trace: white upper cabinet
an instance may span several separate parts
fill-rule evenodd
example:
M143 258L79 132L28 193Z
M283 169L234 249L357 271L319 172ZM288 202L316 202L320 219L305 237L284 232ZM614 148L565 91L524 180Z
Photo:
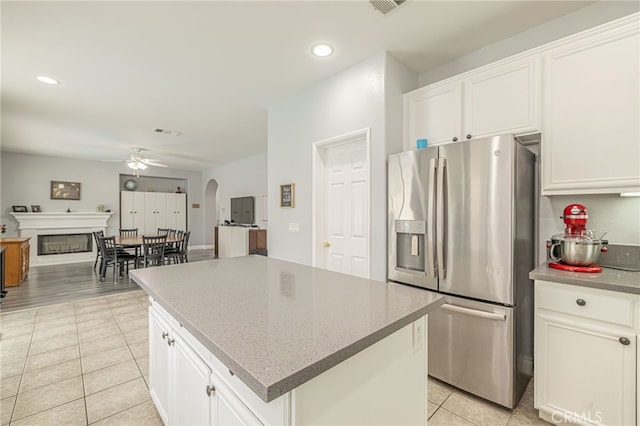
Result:
M640 190L640 44L638 15L636 14L610 25L606 25L578 35L544 54L543 131L542 150L543 194L612 193Z
M501 134L519 134L536 132L540 130L541 78L539 58L532 57L512 63L503 64L487 70L469 75L464 81L464 120L464 138L474 138L490 136Z
M427 138L430 146L476 138L509 133L518 134L536 132L540 130L540 60L534 56L522 59L505 61L475 70L445 81L420 88L404 95L404 146L406 150L416 149L416 139Z
M433 85L408 93L404 95L405 145L406 150L416 149L416 139L427 138L430 146L460 140L462 129L462 84L459 80L445 85Z

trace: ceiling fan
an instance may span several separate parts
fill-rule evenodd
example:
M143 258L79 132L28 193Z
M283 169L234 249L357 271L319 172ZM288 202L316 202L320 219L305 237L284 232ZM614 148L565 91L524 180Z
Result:
M122 161L126 163L129 168L134 169L137 175L140 170L145 170L148 166L161 167L168 167L167 165L161 162L161 160L145 158L142 157L143 148L133 148L133 152L128 159Z

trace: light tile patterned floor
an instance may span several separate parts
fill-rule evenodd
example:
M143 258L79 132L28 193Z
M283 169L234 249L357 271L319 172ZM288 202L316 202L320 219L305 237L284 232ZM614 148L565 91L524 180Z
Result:
M134 291L115 295L7 313L0 315L2 334L0 342L1 401L0 410L1 424L22 425L162 425L148 393L148 340L147 297L143 291Z
M147 297L141 290L114 295L0 314L2 334L0 341L0 413L1 425L145 425L163 425L148 394L148 340ZM451 387L434 379L429 379L429 426L459 425L495 426L504 425L547 425L537 417L533 404L533 387L531 382L518 408L512 412Z

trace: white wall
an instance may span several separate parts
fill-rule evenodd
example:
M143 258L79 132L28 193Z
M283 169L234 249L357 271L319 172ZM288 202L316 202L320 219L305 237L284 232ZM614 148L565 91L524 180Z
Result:
M268 114L269 250L269 256L304 264L312 264L312 218L315 213L311 211L312 181L312 143L366 128L370 128L371 146L371 279L386 280L386 163L388 152L400 150L402 137L401 108L401 93L417 86L417 75L409 70L386 53L379 53L271 107ZM296 183L295 208L280 208L278 202L279 184ZM293 233L288 231L288 223L299 223L300 232Z
M217 182L218 188L215 205L217 206L217 211L206 211L207 222L214 224L230 219L230 199L236 197L255 196L255 224L262 228L267 228L267 221L263 221L262 197L267 195L267 154L263 153L245 159L212 168L204 172L204 188L212 178ZM207 229L205 241L207 245L213 245L213 229ZM225 210L220 218L221 209ZM210 220L211 216L215 216L215 220Z
M43 211L52 212L64 212L69 208L74 212L95 212L98 204L104 204L105 208L114 212L108 223L108 234L117 234L119 227L119 213L120 175L131 172L124 164L95 161L89 161L34 155L3 152L1 158L0 183L2 196L0 201L1 223L7 224L7 236L18 236L17 223L9 214L12 210L12 205L26 205L30 210L30 205L40 205ZM152 171L148 169L141 175L167 177L188 180L188 227L192 231L190 245L203 245L203 208L193 209L192 203L202 203L202 174L198 172L182 171L155 167ZM50 184L51 180L81 182L81 199L76 201L72 200L50 200Z

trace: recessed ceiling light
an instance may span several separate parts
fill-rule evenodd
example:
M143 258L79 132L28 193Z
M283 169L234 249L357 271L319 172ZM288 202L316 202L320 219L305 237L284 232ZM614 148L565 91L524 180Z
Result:
M321 43L314 46L313 46L312 50L313 54L319 57L325 57L330 56L333 52L334 50L332 46L328 44L324 43Z
M39 75L35 78L39 81L43 83L51 85L56 85L61 83L57 80L51 77L42 75Z

